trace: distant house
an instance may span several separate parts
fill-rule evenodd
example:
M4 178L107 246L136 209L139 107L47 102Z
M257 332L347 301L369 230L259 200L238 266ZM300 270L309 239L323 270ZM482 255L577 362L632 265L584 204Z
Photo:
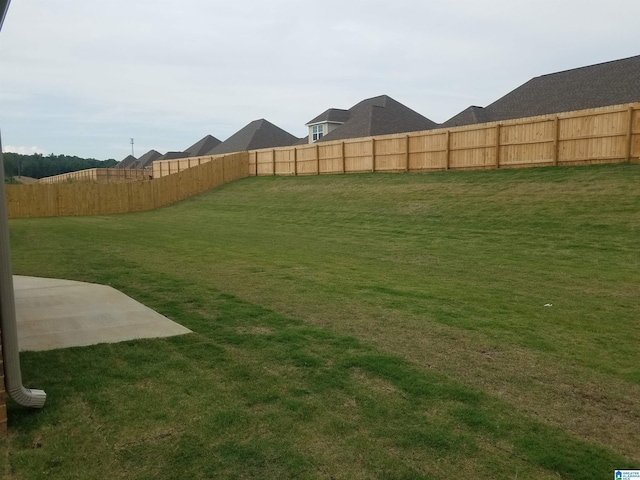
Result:
M308 140L300 143L312 143L316 141L328 141L371 136L427 130L439 127L436 123L386 95L363 100L347 110L331 108L314 118L306 124L309 130Z
M210 151L217 146L222 143L219 139L211 135L207 135L184 151L187 157L195 157L205 155Z
M535 116L629 103L640 101L640 56L627 58L535 77L496 101L484 108L475 106L469 107L442 124L442 127L449 127Z
M300 139L264 119L253 121L205 154L209 155L213 155L230 153L268 148L294 145Z
M115 168L119 168L123 169L128 168L133 168L133 164L138 161L137 160L134 156L130 155L126 157L121 161L115 165Z
M139 158L132 166L131 168L142 169L146 168L150 168L154 160L159 160L161 156L162 158L162 154L152 149Z

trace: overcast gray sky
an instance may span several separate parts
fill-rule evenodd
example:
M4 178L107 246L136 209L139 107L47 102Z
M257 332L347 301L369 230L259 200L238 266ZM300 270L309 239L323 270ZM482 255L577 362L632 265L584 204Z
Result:
M328 108L348 108L365 98L386 94L439 123L470 105L485 106L535 76L640 54L640 1L636 0L447 0L329 0L317 1L271 0L266 1L156 0L12 0L0 37L0 122L4 151L51 153L120 160L131 152L130 137L134 137L136 157L153 148L161 152L185 149L208 133L224 140L254 119L264 118L299 137L306 136L305 123Z

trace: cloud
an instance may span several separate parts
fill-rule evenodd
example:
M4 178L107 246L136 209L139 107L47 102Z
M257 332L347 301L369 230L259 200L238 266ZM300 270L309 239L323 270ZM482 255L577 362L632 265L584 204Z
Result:
M16 153L24 155L41 154L46 154L45 150L41 149L40 147L34 146L27 147L23 146L17 146L7 145L2 147L5 153Z

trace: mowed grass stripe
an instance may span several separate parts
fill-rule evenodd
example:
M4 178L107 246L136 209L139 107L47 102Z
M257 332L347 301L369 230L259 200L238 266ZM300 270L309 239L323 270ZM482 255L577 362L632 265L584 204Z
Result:
M636 424L639 417L637 271L640 200L637 190L638 166L621 165L583 168L417 175L367 175L297 178L251 178L165 209L141 215L12 221L15 272L110 283L184 324L192 317L177 318L185 305L204 318L210 318L206 296L227 292L251 305L239 317L251 323L255 305L287 320L297 318L307 327L337 338L355 339L366 354L346 357L337 367L349 372L347 386L361 385L373 397L372 406L385 399L390 405L374 424L384 422L385 415L400 415L396 430L373 436L370 424L356 427L364 436L357 435L343 417L333 423L340 441L315 433L316 416L299 433L309 447L296 469L323 468L344 463L343 444L353 445L348 452L361 458L344 478L365 478L386 462L362 453L373 450L398 459L415 474L439 477L455 463L480 478L491 478L491 468L517 478L543 478L557 470L569 478L593 478L587 471L602 471L606 463L639 461ZM361 357L390 364L389 369L425 375L436 372L454 389L480 396L483 405L469 405L447 398L417 400L391 377L353 362ZM422 454L423 433L408 434L413 440L396 441L403 423L423 407L423 401L430 405L430 429L448 448L446 456ZM227 345L236 360L271 369L278 380L288 378L275 361L263 363L260 346L237 349ZM314 363L315 340L297 351L298 361L312 371L322 370L324 363ZM502 421L502 410L507 411L508 435L493 437L488 432ZM289 403L302 409L323 395L318 393ZM591 457L598 466L568 462L559 461L565 455L573 459ZM212 332L198 345L226 344ZM310 375L305 390L325 377ZM335 386L331 398L338 398L344 386ZM574 453L557 449L557 443L566 443ZM332 349L320 358L340 357ZM460 439L444 435L462 429ZM251 382L243 382L240 368L239 390ZM374 448L364 439L377 438ZM274 342L270 332L261 341ZM234 407L231 417L245 410ZM328 370L339 379L339 370ZM353 395L344 402L353 406Z

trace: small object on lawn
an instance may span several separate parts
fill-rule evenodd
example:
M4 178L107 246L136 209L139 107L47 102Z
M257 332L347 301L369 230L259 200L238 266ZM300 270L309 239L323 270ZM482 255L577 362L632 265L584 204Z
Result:
M553 305L550 303L548 303L543 306L547 307L551 307Z

